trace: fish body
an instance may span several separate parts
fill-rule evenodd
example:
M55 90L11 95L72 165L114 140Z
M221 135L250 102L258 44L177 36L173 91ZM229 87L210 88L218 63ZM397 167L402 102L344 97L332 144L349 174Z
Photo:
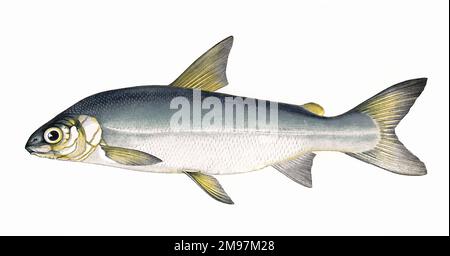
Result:
M395 135L395 128L424 89L426 82L425 78L410 80L394 85L339 116L326 117L322 107L315 103L295 105L236 96L215 92L228 84L225 71L233 39L229 37L216 45L200 57L178 78L168 86L140 86L102 92L88 97L71 106L35 131L27 141L26 148L33 155L54 159L83 162L140 171L167 173L185 173L213 198L225 203L233 203L230 198L213 175L244 173L271 166L296 182L307 187L312 187L311 168L316 151L338 151L395 173L406 175L426 175L426 166L404 146Z
M101 127L103 139L110 145L147 152L165 160L157 164L145 166L134 166L130 169L143 171L166 172L182 172L186 170L199 170L206 174L229 174L247 172L260 169L307 152L322 151L362 152L371 149L377 144L378 130L375 123L366 114L354 113L331 118L314 115L300 106L250 99L256 102L265 102L264 106L256 106L257 113L259 107L267 108L266 113L270 111L269 106L278 105L278 125L260 128L247 126L238 128L232 125L216 127L193 127L193 113L190 114L190 129L175 131L171 128L170 120L178 110L170 108L170 104L176 97L183 97L189 101L189 106L193 106L193 89L162 86L142 86L104 92L88 97L63 112L61 116L75 116L82 115L95 116ZM226 98L235 100L236 96L212 92L201 92L201 102L211 96L221 101L221 113L225 112ZM117 166L116 162L104 157L99 147L97 153L86 159L86 162ZM200 110L202 120L211 110ZM245 104L240 100L235 108L243 108Z

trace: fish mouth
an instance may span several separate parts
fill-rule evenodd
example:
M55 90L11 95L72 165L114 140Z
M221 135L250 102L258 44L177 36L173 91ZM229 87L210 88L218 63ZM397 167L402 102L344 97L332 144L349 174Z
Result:
M38 152L33 150L33 148L26 147L26 149L30 154L31 155L36 156L42 158L55 159L59 158L53 154L54 153L46 152Z
M46 145L37 146L27 145L26 144L25 148L30 154L35 155L39 155L49 153L51 150L50 146Z
M29 146L25 146L25 149L31 154L33 154L34 153L33 149Z

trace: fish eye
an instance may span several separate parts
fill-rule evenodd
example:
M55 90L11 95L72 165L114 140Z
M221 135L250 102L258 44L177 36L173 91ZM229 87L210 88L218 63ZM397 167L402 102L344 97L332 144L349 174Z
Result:
M44 133L44 140L49 143L52 144L58 143L62 138L62 132L60 128L54 127L50 127L52 128L48 128Z

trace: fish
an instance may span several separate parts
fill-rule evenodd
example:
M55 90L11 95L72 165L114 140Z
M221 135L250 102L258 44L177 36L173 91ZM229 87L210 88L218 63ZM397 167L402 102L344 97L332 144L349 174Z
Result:
M323 151L336 151L397 174L414 176L425 175L427 171L425 164L402 144L395 133L395 129L425 88L427 78L412 79L391 86L346 112L336 116L325 116L323 107L313 102L299 105L242 97L216 92L228 84L226 73L228 58L234 39L230 36L209 49L187 68L178 78L168 85L137 86L101 92L87 97L74 104L37 129L29 138L25 147L30 154L45 158L110 166L137 171L185 174L210 196L221 203L234 204L215 176L251 172L271 166L292 180L308 188L312 187L311 169L316 153Z

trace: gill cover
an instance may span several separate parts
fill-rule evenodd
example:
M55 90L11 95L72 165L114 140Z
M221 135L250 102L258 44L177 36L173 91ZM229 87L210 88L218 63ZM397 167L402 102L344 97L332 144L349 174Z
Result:
M75 118L65 118L61 121L65 124L63 129L67 131L68 129L68 136L65 136L60 143L51 146L54 153L55 151L56 158L63 160L82 161L88 157L95 149L100 142L102 137L102 130L97 120L93 117L84 115L81 115Z

